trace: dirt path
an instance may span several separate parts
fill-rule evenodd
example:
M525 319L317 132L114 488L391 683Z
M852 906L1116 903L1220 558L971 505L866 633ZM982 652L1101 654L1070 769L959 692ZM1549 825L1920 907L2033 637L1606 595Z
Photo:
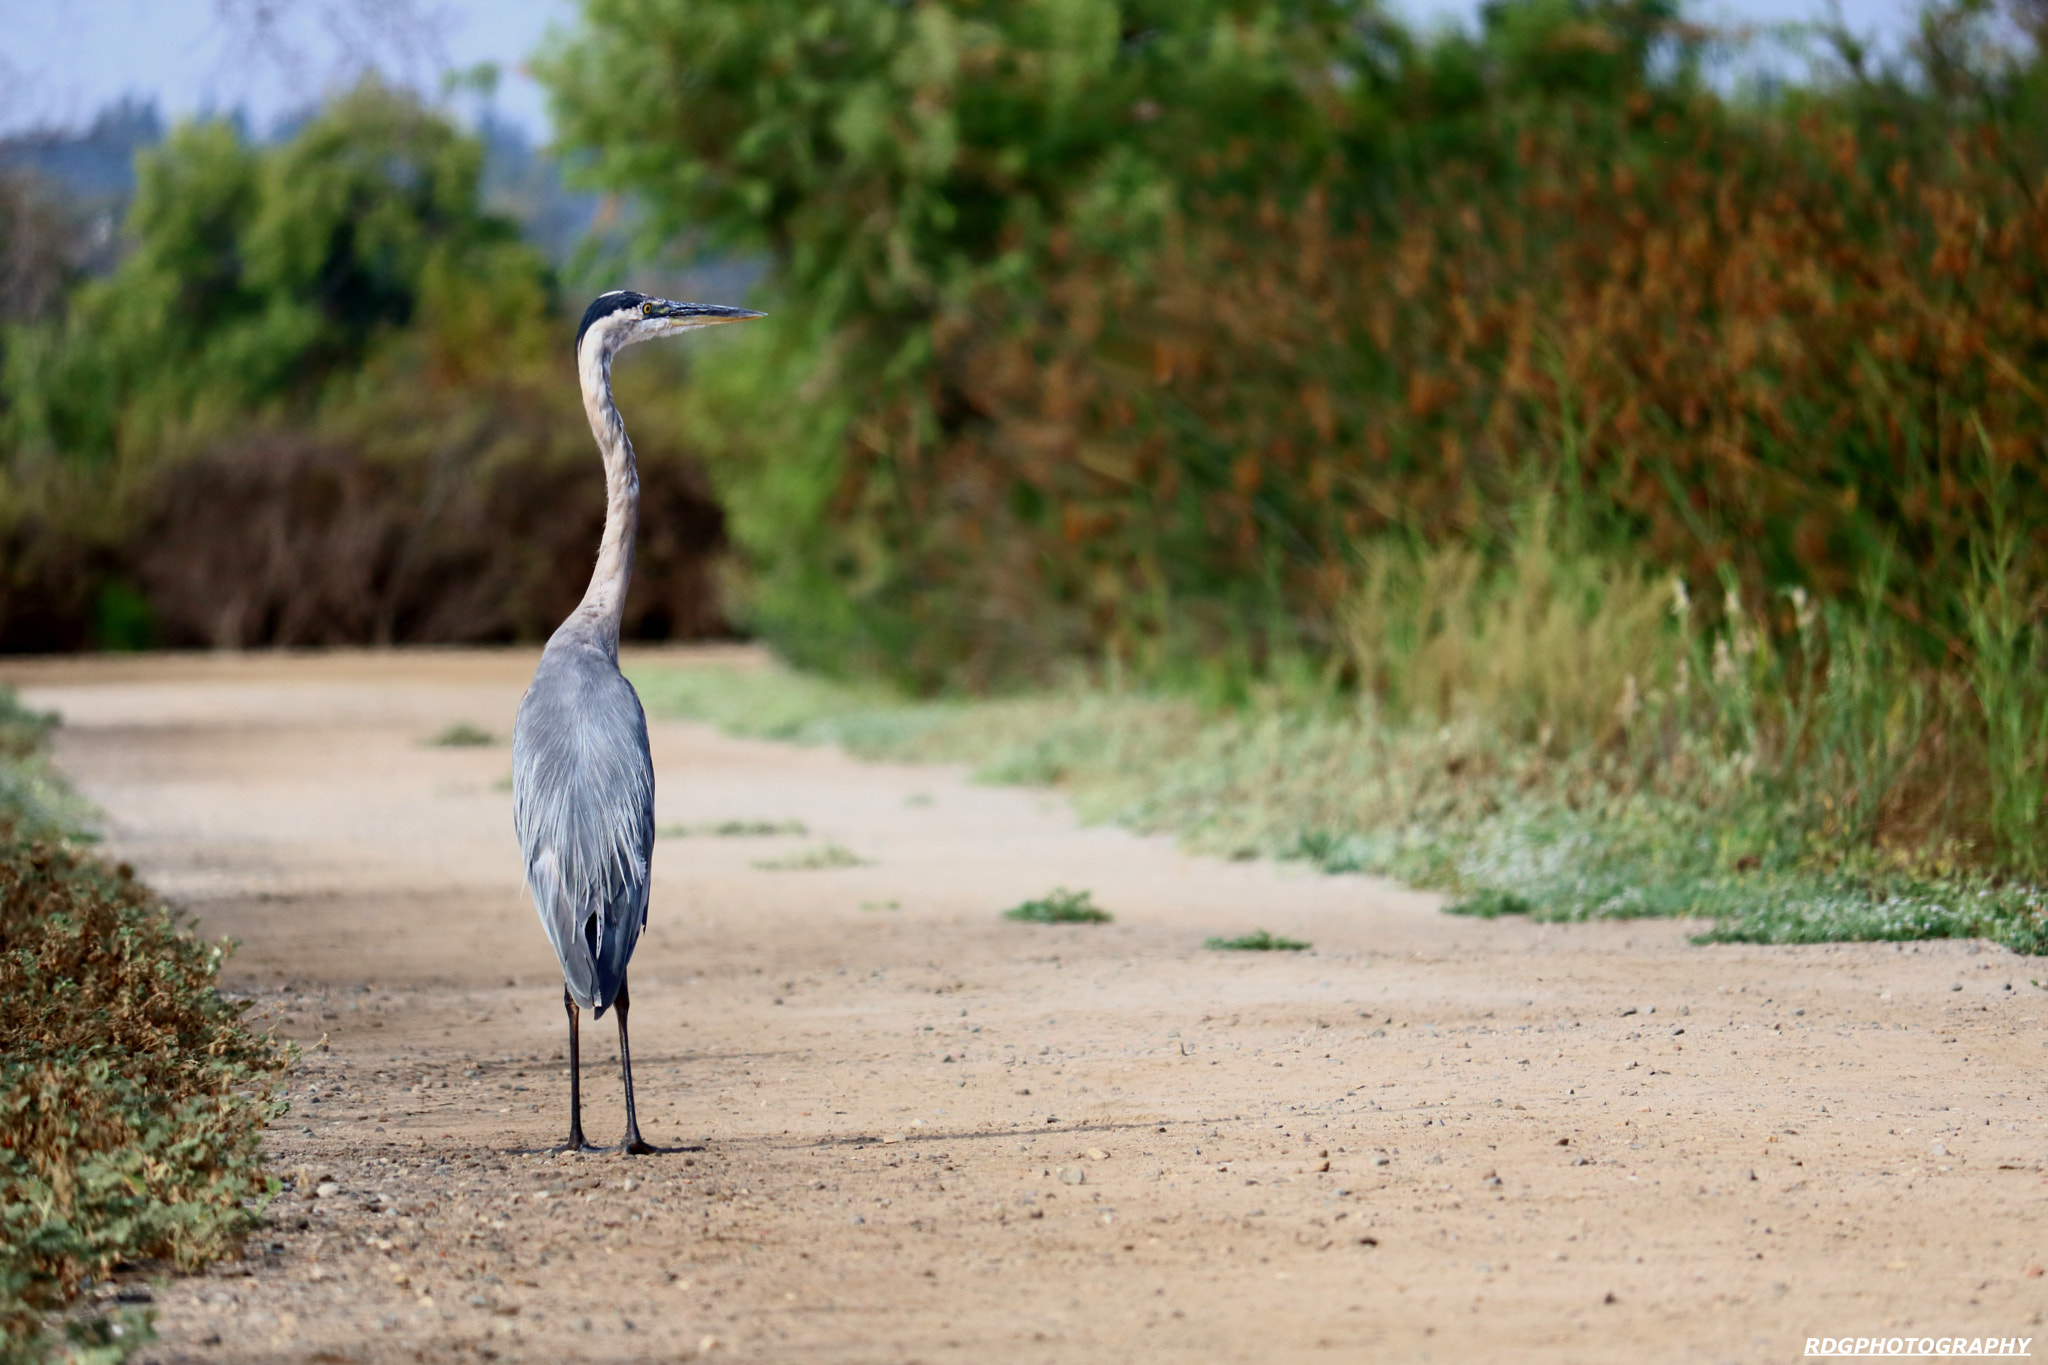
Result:
M1811 1335L2046 1336L2042 1010L2048 966L1978 945L1696 948L1669 922L1549 928L1443 917L1432 900L1362 879L1184 857L1166 842L1077 826L1054 797L971 785L953 771L857 764L835 753L735 741L685 723L653 727L662 824L800 820L807 837L665 837L657 853L653 922L633 967L636 1070L649 1137L697 1149L653 1158L532 1156L567 1126L559 975L520 888L503 747L431 748L421 740L460 720L505 736L533 656L499 653L9 662L0 674L66 717L57 758L108 817L111 847L215 933L242 939L228 982L308 1052L269 1145L291 1185L243 1265L158 1288L159 1361L924 1361L1797 1360ZM1089 889L1118 919L1104 928L1002 922L999 909L1058 885ZM586 1033L587 1125L609 1142L622 1124L609 1019ZM1205 952L1202 937L1262 927L1315 942L1302 955ZM757 867L831 842L868 865L815 871Z

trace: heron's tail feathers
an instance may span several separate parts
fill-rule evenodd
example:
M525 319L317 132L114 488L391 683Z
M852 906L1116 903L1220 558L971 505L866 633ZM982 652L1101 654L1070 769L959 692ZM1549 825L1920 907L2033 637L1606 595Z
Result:
M545 852L529 867L528 880L540 917L557 954L570 996L580 1006L601 1017L619 993L646 914L646 886L642 878L614 888L594 888L578 895L562 885L553 856Z

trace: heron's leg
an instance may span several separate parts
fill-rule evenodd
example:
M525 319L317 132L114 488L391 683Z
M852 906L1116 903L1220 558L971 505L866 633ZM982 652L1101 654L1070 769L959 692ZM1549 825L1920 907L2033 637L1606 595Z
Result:
M627 1125L623 1151L629 1154L648 1154L657 1150L642 1139L638 1128L631 1069L628 1033L629 992L626 980L622 977L619 991L614 1004L618 1017L620 1059L624 1088Z
M564 1150L581 1151L588 1145L582 1129L580 1115L580 1012L565 984L564 1001L569 1027L569 1051L571 1090L571 1120L570 1131Z

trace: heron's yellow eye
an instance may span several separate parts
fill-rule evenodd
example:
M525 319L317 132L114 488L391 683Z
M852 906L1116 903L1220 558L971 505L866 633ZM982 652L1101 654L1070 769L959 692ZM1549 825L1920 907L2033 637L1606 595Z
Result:
M656 312L656 305L651 301L643 303L641 310L643 316L652 317Z

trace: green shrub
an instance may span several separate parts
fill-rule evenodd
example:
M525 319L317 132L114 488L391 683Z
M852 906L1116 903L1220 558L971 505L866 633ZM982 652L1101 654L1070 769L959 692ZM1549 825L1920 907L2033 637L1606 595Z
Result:
M1003 912L1003 917L1014 921L1045 924L1080 923L1109 923L1113 916L1095 905L1091 893L1085 890L1078 892L1059 887L1043 897L1027 900Z
M1213 936L1206 939L1204 945L1206 949L1224 951L1305 951L1313 946L1307 942L1274 935L1262 929L1249 934L1232 937Z
M22 718L9 693L0 713L1 770L16 777L0 794L0 1323L13 1359L38 1360L45 1314L71 1301L89 1278L104 1277L118 1264L158 1262L188 1270L237 1251L269 1195L258 1148L282 1055L242 1025L240 1006L219 996L216 979L226 947L202 943L124 867L112 868L68 846L50 824L62 808L14 798L52 783L36 750L45 722ZM117 1337L122 1352L140 1343L142 1322L73 1325L85 1336Z

